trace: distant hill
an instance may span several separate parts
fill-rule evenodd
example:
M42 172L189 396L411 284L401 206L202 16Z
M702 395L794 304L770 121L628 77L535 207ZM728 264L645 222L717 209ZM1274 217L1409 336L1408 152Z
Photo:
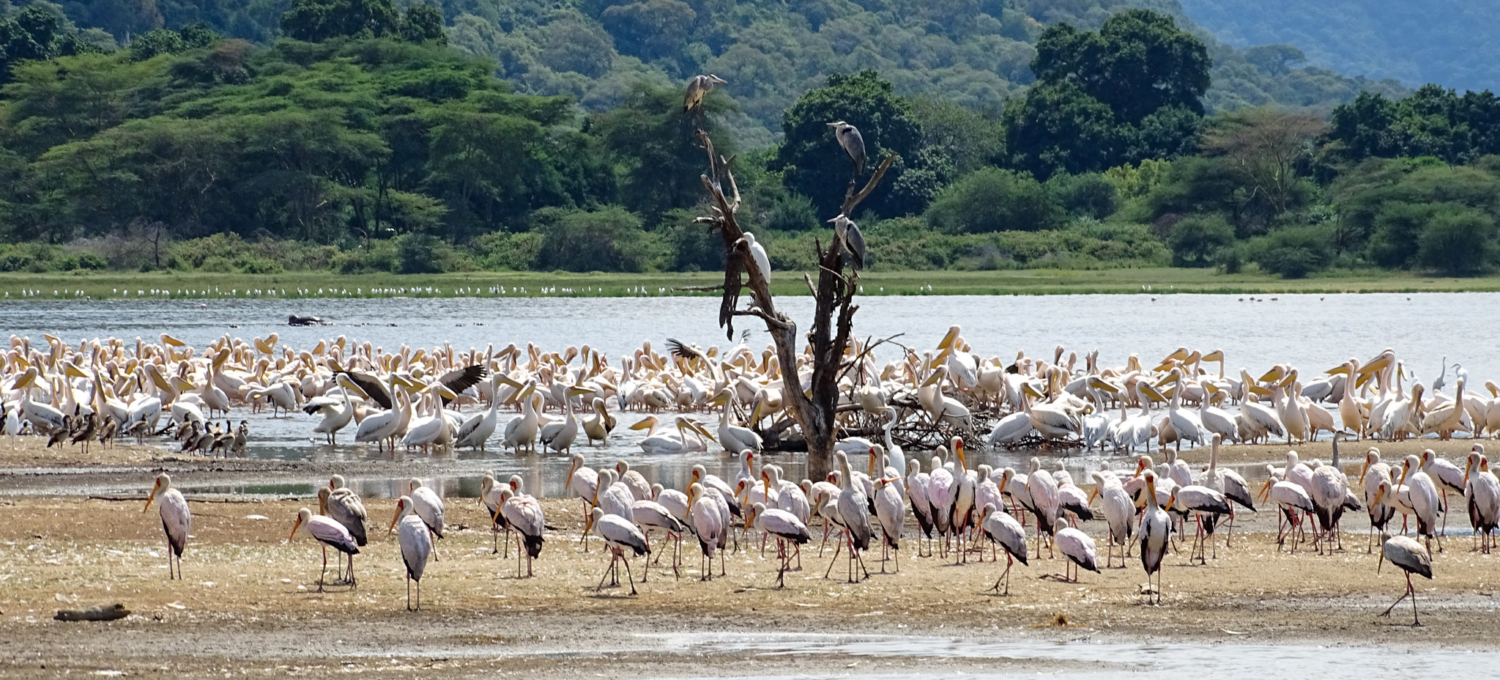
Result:
M1370 89L1394 96L1405 92L1398 83L1348 77L1330 69L1289 64L1277 57L1251 60L1187 18L1177 0L692 0L426 0L442 9L452 46L499 62L497 72L521 93L571 96L590 112L613 109L641 81L677 87L693 74L714 73L725 78L740 113L729 122L747 148L764 147L781 135L781 114L804 92L823 83L828 74L875 69L902 94L930 95L993 114L1032 82L1033 43L1048 24L1067 22L1081 29L1095 29L1113 13L1136 6L1165 12L1207 43L1214 62L1212 87L1204 100L1209 112L1267 104L1330 108ZM167 0L135 3L118 0L64 0L62 7L79 26L104 29L120 41L159 25L174 28L200 20L227 35L265 43L280 33L276 18L291 0ZM397 0L398 8L424 0Z
M1284 43L1298 47L1311 63L1351 75L1362 75L1373 79L1396 78L1411 86L1432 82L1449 88L1500 91L1500 43L1494 39L1500 24L1500 1L1479 0L1179 0L1186 14L1226 43L1239 47Z

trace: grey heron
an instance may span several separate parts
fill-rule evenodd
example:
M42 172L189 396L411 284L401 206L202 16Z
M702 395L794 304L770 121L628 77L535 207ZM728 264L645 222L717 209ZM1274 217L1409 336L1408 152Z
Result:
M850 257L853 268L858 269L864 268L866 259L866 248L862 233L856 223L845 215L841 214L828 221L833 224L837 240Z
M192 518L190 510L184 497L177 489L171 487L170 477L164 472L156 477L153 489L142 512L147 511L156 497L160 495L159 513L169 545L169 578L181 578L180 560L190 533ZM174 555L177 563L175 575L171 569Z
M684 98L683 111L688 112L701 110L702 101L715 84L728 84L726 81L712 74L698 75L689 80Z
M853 165L855 178L862 174L866 159L864 142L860 131L854 126L841 120L826 124L834 128L837 141L849 157Z

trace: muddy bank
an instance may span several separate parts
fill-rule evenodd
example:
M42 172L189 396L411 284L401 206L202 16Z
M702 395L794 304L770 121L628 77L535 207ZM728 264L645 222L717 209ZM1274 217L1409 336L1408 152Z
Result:
M1409 608L1389 620L1375 616L1404 589L1404 579L1387 564L1378 576L1375 557L1366 553L1360 514L1348 518L1343 553L1278 552L1271 512L1245 518L1233 544L1205 566L1188 566L1185 552L1167 557L1163 606L1145 606L1138 559L1070 584L1056 580L1063 561L1033 557L1031 566L1016 565L1009 597L986 592L1003 567L971 555L967 565L915 556L916 540L904 540L900 572L881 575L878 551L866 558L873 577L857 585L822 577L832 554L817 558L817 541L803 548L803 570L787 573L787 589L776 589L774 548L764 559L748 543L725 560L727 575L702 583L697 552L684 545L684 566L676 579L667 562L644 571L633 562L639 595L630 598L626 587L593 591L608 561L596 539L586 553L577 542L581 516L578 500L545 500L549 533L533 579L516 579L516 562L491 553L492 539L476 502L452 499L447 510L451 529L423 584L423 612L405 612L405 584L394 538L385 534L394 502L373 499L371 543L355 561L360 585L317 590L321 553L307 537L286 541L300 501L254 500L194 504L195 524L184 562L185 581L166 581L165 545L155 510L142 514L142 503L60 498L1 500L0 551L10 557L0 563L0 673L27 674L120 670L134 675L283 674L293 669L316 677L355 670L430 670L446 676L549 673L560 677L785 674L869 668L873 660L829 654L749 656L681 642L685 634L766 632L923 635L983 639L1155 641L1488 647L1500 632L1494 585L1500 582L1500 557L1471 553L1468 536L1452 536L1434 560L1435 580L1417 580L1425 628L1411 629ZM896 654L878 659L891 667L960 672L1099 669L1098 664L963 658L935 661ZM50 620L56 609L122 602L136 614L112 623L63 623ZM66 656L57 647L62 635L70 642ZM1095 536L1103 529L1094 522L1083 527Z

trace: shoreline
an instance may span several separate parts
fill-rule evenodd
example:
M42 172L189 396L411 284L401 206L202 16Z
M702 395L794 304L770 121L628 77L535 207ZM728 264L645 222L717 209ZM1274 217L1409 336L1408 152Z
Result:
M216 274L196 272L0 273L0 298L6 301L151 299L162 300L398 298L531 297L613 297L714 296L715 291L685 289L713 287L722 283L721 273L680 273L466 272L430 275L358 274L345 275L325 272L291 272L275 274ZM1341 272L1319 277L1292 280L1258 274L1227 275L1201 269L1151 268L1147 269L957 271L874 271L861 273L862 295L1055 295L1088 294L1132 295L1213 294L1233 295L1500 292L1500 277L1444 278L1398 273ZM773 291L776 295L809 296L797 272L787 271L774 276Z

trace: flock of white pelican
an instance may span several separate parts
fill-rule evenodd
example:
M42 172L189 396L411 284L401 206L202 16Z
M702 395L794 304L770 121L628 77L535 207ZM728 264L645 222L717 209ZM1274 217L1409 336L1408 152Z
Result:
M1500 388L1487 381L1488 396L1470 392L1466 373L1457 370L1451 395L1443 391L1446 370L1432 386L1402 384L1409 374L1392 349L1309 375L1290 365L1227 374L1224 352L1178 349L1150 367L1133 354L1121 366L1101 366L1097 350L1081 357L1059 346L1049 359L1018 354L1012 362L976 355L955 325L927 352L908 349L882 366L872 346L851 341L841 384L841 424L849 435L836 444L836 469L819 481L783 479L780 466L754 463L767 451L766 438L795 443L782 396L784 371L810 374L807 351L793 368L780 366L773 350L689 346L671 339L666 355L645 344L614 363L589 345L550 352L534 346L458 350L450 346L390 351L340 336L301 350L284 345L276 335L246 341L226 335L198 349L163 333L158 342L12 338L0 361L0 406L5 434L47 436L51 445L85 445L119 436L177 437L186 451L242 454L250 438L244 424L231 427L235 408L318 416L312 432L332 445L352 426L354 442L418 450L495 447L520 454L573 455L567 488L585 502L587 535L603 538L613 558L604 578L616 580L622 562L633 592L630 559L654 552L647 534L659 529L673 545L673 570L678 571L682 538L697 538L705 580L738 527L776 540L780 564L778 584L821 518L825 537L837 526L849 581L867 574L862 554L877 540L884 556L899 555L909 510L918 528L918 551L938 549L960 563L997 546L1007 554L1006 587L1011 563L1056 550L1076 569L1097 571L1094 540L1079 527L1102 519L1108 566L1138 547L1145 572L1160 579L1161 558L1189 518L1196 524L1192 558L1206 561L1215 528L1233 523L1234 506L1255 510L1252 488L1237 473L1217 465L1218 446L1230 442L1308 442L1327 432L1337 439L1484 438L1500 433ZM1407 572L1431 576L1429 544L1441 535L1452 495L1463 498L1482 550L1489 551L1500 512L1500 491L1479 443L1460 466L1427 452L1387 465L1372 446L1357 481L1351 482L1336 464L1303 463L1290 451L1285 468L1271 468L1261 494L1287 522L1283 537L1294 551L1311 526L1317 550L1334 549L1345 509L1365 509L1386 558ZM723 451L742 463L733 485L697 466L685 490L650 484L624 461L614 468L590 471L572 448L608 441L625 411L639 412L642 456ZM968 466L966 441L994 447L1053 446L1139 455L1133 470L1093 472L1092 494L1036 457L1025 471ZM326 547L350 558L339 579L353 584L353 557L366 542L364 508L337 477L320 495L320 511L302 510L294 527ZM543 545L542 505L513 479L499 484L491 477L483 482L483 502L496 530L517 533L518 571L529 575ZM420 576L444 527L442 499L412 479L392 521L420 607ZM161 474L147 506L157 498L173 556L180 558L192 518L184 499ZM1184 442L1214 447L1207 470L1197 475L1175 455ZM927 461L905 455L902 447L936 449ZM1401 514L1404 534L1391 538L1387 524ZM1166 460L1158 466L1149 457L1154 443ZM1034 525L1035 552L1028 546L1027 523Z

